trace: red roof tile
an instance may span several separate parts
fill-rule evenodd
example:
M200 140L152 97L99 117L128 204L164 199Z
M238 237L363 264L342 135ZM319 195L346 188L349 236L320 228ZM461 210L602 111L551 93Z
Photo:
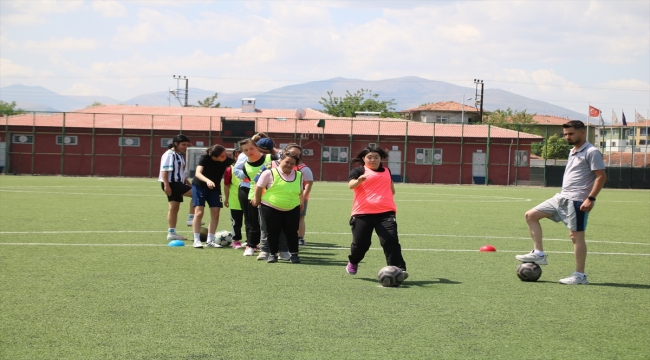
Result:
M448 101L446 102L440 102L432 104L429 104L418 107L405 110L401 111L403 113L409 112L428 111L440 111L463 112L463 104L458 103L453 101ZM479 112L476 108L468 105L464 105L464 112Z
M408 136L419 136L430 137L434 136L449 137L485 138L489 135L493 138L506 138L541 139L540 136L510 130L486 125L439 124L408 121L397 119L388 120L336 118L307 108L307 116L319 115L308 119L299 120L295 119L295 110L262 109L257 113L243 113L238 109L183 108L124 106L107 106L99 108L91 108L76 112L65 113L65 120L63 113L49 114L25 114L0 118L0 125L25 126L61 127L65 121L65 127L103 128L150 129L174 130L221 131L220 117L224 116L230 119L256 120L256 130L272 133L283 133L320 134L324 129L317 127L319 119L326 119L325 134L338 135L361 135L404 136L408 130ZM268 114L286 114L286 120L278 120L279 116L273 117ZM115 113L109 113L107 108L112 108ZM117 112L119 108L123 112Z

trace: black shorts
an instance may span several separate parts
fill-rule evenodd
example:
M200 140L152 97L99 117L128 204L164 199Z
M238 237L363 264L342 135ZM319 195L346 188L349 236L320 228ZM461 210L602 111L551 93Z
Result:
M169 184L172 191L171 195L167 196L169 202L170 201L183 202L183 195L192 189L192 188L184 183L176 182L170 182ZM161 187L164 192L164 182L161 182Z

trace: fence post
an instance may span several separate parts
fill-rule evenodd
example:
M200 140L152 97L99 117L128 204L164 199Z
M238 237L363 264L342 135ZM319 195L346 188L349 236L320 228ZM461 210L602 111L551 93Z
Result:
M546 132L545 139L545 146L543 147L544 151L543 150L544 167L544 171L543 175L544 179L544 184L545 188L547 184L546 170L548 151L549 144L548 139L548 125L546 125L546 129L545 134Z
M408 122L406 122L405 136L404 145L404 166L403 170L402 183L406 183L407 166L408 160L407 162L408 156L407 157L408 145Z
M518 170L519 166L517 166L517 160L516 153L517 155L520 147L520 124L517 124L517 143L516 152L514 157L515 167L515 186L519 185L518 184ZM530 180L530 160L529 162L529 182ZM531 149L531 154L532 152L532 147ZM529 160L530 158L530 154L529 154ZM507 165L510 167L510 164Z
M91 176L94 176L94 170L95 150L95 138L96 134L95 129L95 121L96 113L93 113L92 130L91 140L92 138L91 147Z
M64 175L64 171L65 161L64 156L65 158L65 130L66 114L64 111L63 116L62 128L61 155L61 175Z
M486 173L485 182L485 186L488 186L489 181L490 153L490 138L491 132L490 134L491 128L491 124L488 124L487 146L486 149L486 162L485 167Z
M35 161L35 152L36 134L35 113L36 112L32 112L33 116L33 120L32 139L32 147L31 166L31 170L30 168L31 175L34 175Z
M9 116L6 116L5 119L5 165L3 171L4 175L8 174L8 171L11 164L10 154L11 136L9 132Z
M123 151L124 145L123 147L124 135L124 114L122 114L121 117L121 130L119 142L118 144L120 149L119 162L119 174L120 178L122 176L123 156Z
M350 120L350 126L351 124L350 131L350 136L349 134L350 142L350 146L348 152L348 164L349 166L348 173L350 173L352 169L352 162L350 157L353 152L352 148L353 144L353 120Z
M324 131L325 127L323 125L322 132L321 150L320 163L320 168L319 181L322 181L323 175L323 156L324 146L325 136Z
M460 162L459 171L459 185L462 185L462 174L463 158L464 138L464 123L461 123L461 130L460 149L460 159L459 164Z
M212 116L210 116L209 119L209 132L208 147L210 148L212 145Z
M152 176L153 159L154 143L154 115L151 115L151 129L150 148L150 157L149 174L149 178L153 177Z
M432 145L432 154L431 173L431 184L435 183L434 182L434 171L435 165L434 167L435 161L435 130L436 124L434 121L433 126Z

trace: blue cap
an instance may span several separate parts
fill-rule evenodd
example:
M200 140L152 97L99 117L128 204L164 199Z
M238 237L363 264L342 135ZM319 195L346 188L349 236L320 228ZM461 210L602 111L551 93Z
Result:
M269 151L273 151L274 147L274 144L272 140L268 138L263 138L256 142L258 147L262 150Z

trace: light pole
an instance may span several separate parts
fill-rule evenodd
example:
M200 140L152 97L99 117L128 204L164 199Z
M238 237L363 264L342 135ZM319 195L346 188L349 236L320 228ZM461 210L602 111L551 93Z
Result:
M472 100L472 98L471 97L467 98L466 99L466 95L464 93L462 101L461 118L461 124L464 123L464 101L467 100ZM469 124L469 121L468 122Z
M476 103L480 103L479 116L479 122L482 123L483 119L483 105L484 101L483 97L484 85L483 80L479 79L474 79L474 82L476 86L476 96L475 94L476 99ZM481 88L480 95L480 99L479 97L478 88L479 84Z

